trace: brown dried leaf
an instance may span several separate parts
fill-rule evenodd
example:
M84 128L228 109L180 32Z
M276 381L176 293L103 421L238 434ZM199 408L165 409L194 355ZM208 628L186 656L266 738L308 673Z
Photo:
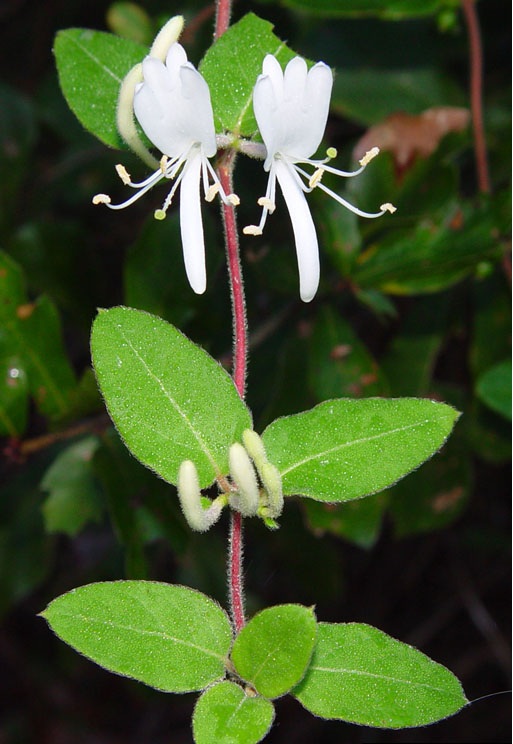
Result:
M427 157L436 150L442 138L448 133L463 131L468 125L470 114L466 108L443 106L428 109L418 115L413 115L400 112L391 115L382 122L368 129L356 145L353 151L353 155L356 160L360 160L371 148L376 146L393 154L397 167L402 170L409 166L416 157Z

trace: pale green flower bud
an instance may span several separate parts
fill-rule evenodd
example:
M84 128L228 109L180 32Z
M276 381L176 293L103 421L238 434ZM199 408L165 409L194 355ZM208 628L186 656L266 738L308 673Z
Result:
M279 470L272 464L266 461L259 470L260 477L268 496L268 508L266 516L274 518L279 517L283 509L284 501L281 476Z
M246 517L253 516L257 513L259 502L259 488L256 473L252 463L246 451L240 443L235 443L230 447L229 454L230 473L236 484L238 492L230 495L229 501L231 506Z
M224 503L222 497L210 503L209 507L205 508L202 503L202 499L198 476L196 468L193 462L189 460L184 460L180 466L178 476L178 494L182 511L187 522L193 531L205 532L219 519Z

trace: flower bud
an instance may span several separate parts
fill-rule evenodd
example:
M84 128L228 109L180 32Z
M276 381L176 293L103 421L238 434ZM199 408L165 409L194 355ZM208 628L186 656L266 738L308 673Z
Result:
M224 505L222 499L217 499L209 504L211 505L206 508L203 506L197 471L193 462L189 460L184 460L180 466L178 476L178 494L182 511L187 522L193 531L205 532L218 520Z
M238 493L230 495L230 505L244 516L253 516L257 513L259 502L259 490L257 478L253 465L246 451L242 445L236 442L230 447L229 456L230 473L234 480L238 489Z
M284 502L281 476L278 470L273 464L266 461L259 470L260 477L268 496L268 507L267 516L274 518L279 517L283 509Z

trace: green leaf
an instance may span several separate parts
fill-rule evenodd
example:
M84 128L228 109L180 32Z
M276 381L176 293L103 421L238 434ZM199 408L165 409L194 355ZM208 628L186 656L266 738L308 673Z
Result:
M273 25L249 12L241 20L230 27L209 49L202 60L199 69L209 85L214 113L216 131L229 131L241 136L252 136L258 128L253 112L252 101L253 89L258 76L262 71L262 63L266 54L274 54L282 66L296 56L272 31Z
M511 388L512 376L512 366L511 359L507 359L491 368L479 377L476 384L476 392L479 398L490 408L505 417L511 420L512 416L512 392Z
M61 88L67 103L84 127L108 146L119 149L126 149L118 133L116 123L116 109L119 90L122 80L134 65L142 61L148 52L148 48L133 41L110 34L86 29L74 28L58 32L55 40L54 49Z
M56 635L88 658L112 672L135 679L155 688L169 692L183 692L200 690L224 676L226 659L231 643L231 627L227 616L220 606L207 596L187 587L154 582L136 581L116 581L85 585L53 600L42 614Z
M195 744L210 744L214 741L218 744L256 744L264 738L270 729L274 718L274 708L271 702L263 698L249 696L240 686L228 681L223 681L211 687L200 696L195 707L193 718L193 732Z
M228 473L228 451L231 444L240 440L243 430L251 427L251 414L239 396L231 378L204 350L194 344L175 328L159 318L138 310L122 307L116 307L99 313L93 325L91 344L93 362L99 385L106 402L110 415L125 443L135 457L167 481L176 484L179 466L184 459L191 459L197 467L201 488L206 487L218 476Z
M445 5L445 0L425 0L421 3L416 0L389 0L385 2L381 0L324 0L281 0L282 4L292 8L316 15L328 17L345 17L374 16L386 19L398 20L408 18L433 14Z
M302 682L292 693L306 709L321 717L338 719L362 725L383 728L401 728L425 725L449 717L468 703L459 682L449 670L431 660L419 651L394 639L375 628L362 624L340 624L320 623L318 639L311 664Z
M92 521L98 522L104 509L92 471L91 461L100 441L92 435L72 444L59 455L45 474L41 482L41 487L48 495L42 508L47 532L62 532L72 536L76 534L88 523Z
M269 460L277 466L282 474L284 495L302 495L320 501L337 502L346 501L380 491L408 473L434 454L443 444L459 415L457 411L448 405L429 400L412 398L394 399L369 398L360 400L343 399L327 401L306 412L278 419L268 426L262 436Z
M298 605L290 604L266 608L253 617L243 628L235 640L231 655L231 659L238 674L262 695L268 698L276 698L286 693L301 680L309 663L315 642L317 625L313 609Z

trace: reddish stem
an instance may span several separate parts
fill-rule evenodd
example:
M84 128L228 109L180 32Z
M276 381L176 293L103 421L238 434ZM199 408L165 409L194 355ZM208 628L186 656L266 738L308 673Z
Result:
M233 350L233 380L241 398L244 398L246 378L247 352L247 334L245 302L235 212L233 206L222 203L222 209L230 289L232 304L233 330L234 345ZM229 592L232 617L236 633L240 631L245 624L243 590L242 559L243 546L242 517L239 512L231 511L228 565ZM223 188L226 194L233 193L232 177L234 162L234 152L229 150L219 162L218 173ZM216 0L216 21L214 38L218 39L229 27L232 0Z
M214 39L218 39L228 28L230 23L232 0L216 0L216 15Z
M479 22L474 0L462 0L462 6L466 22L469 40L470 74L470 87L471 107L473 126L477 176L479 189L484 193L490 193L491 189L487 158L487 154L483 120L482 83L483 56Z

